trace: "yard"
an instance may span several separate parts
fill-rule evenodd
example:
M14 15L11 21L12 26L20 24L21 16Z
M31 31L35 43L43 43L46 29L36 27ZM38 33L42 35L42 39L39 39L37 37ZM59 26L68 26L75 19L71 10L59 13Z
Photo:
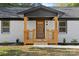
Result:
M33 47L29 45L30 46L24 45L26 46L0 46L0 56L79 56L79 48L39 48Z

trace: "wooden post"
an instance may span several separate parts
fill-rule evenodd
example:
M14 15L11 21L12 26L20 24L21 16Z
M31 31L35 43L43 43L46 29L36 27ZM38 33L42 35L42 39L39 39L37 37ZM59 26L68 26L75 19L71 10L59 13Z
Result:
M58 16L55 16L54 18L55 24L54 35L55 44L58 45Z
M35 34L35 30L34 28L32 34L33 32L33 40L32 38L34 44Z
M28 38L27 33L28 33L27 29L27 25L28 17L24 16L24 44L26 44L27 40L27 36Z

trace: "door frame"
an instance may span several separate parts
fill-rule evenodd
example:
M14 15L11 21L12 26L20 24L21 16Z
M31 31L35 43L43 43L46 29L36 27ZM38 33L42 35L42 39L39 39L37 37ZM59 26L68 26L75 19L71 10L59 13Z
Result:
M45 39L45 22L44 18L36 18L36 39ZM39 21L43 21L43 22L44 30L43 28L44 32L44 38L37 38L37 22Z

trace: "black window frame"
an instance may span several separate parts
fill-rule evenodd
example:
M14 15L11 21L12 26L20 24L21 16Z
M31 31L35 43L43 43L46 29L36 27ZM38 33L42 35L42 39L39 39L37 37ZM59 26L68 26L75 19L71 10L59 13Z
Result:
M61 20L59 21L59 32L61 32L61 33L67 33L67 20ZM64 25L60 25L60 23L62 23L65 22L65 24ZM63 29L66 29L64 31L62 31ZM60 29L62 30L60 31ZM61 28L62 28L62 29Z
M10 33L10 26L10 20L2 20L1 23L1 33ZM2 24L5 22L8 22L9 24L7 25Z

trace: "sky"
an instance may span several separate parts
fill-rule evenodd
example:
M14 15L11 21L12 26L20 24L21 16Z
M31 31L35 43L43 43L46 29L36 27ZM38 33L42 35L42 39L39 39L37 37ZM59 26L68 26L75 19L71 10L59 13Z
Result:
M50 7L55 5L53 4L55 3L41 3L46 6L50 6Z

